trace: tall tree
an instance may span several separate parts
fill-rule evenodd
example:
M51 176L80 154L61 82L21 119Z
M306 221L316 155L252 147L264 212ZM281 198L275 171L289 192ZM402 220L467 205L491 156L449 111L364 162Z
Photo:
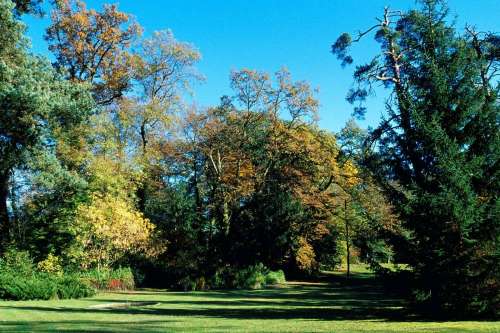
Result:
M319 248L321 241L333 226L331 218L336 198L332 191L332 185L346 180L340 175L349 168L340 169L336 161L338 151L334 135L318 130L314 124L317 103L309 86L304 82L294 82L286 70L278 71L273 81L268 74L246 69L231 74L231 85L235 91L234 98L224 97L219 107L211 109L206 113L190 118L197 148L189 149L191 161L196 151L196 164L204 167L195 170L198 193L204 193L202 214L208 218L207 225L213 260L237 264L252 264L261 261L271 266L310 271L316 269L315 249Z
M132 75L132 65L134 61L129 49L133 41L141 32L141 27L131 19L129 15L119 11L116 5L105 5L102 12L87 8L84 2L72 0L57 0L51 15L52 23L47 29L46 38L49 44L49 48L54 54L56 58L56 66L66 71L69 79L78 82L89 82L93 87L94 98L98 104L106 105L121 97L130 88Z
M184 108L184 96L190 93L191 86L204 77L196 70L195 65L202 58L200 53L192 44L178 41L170 30L154 32L152 37L143 41L137 53L138 59L135 70L135 77L140 91L136 99L128 105L133 107L128 112L132 119L137 141L137 161L142 165L145 176L143 184L138 187L139 206L144 211L148 187L148 179L155 178L154 171L158 166L161 148L172 131L172 124Z
M0 28L3 32L0 53L0 153L2 157L0 161L0 217L1 235L5 242L10 236L9 213L7 204L10 183L14 169L25 166L30 157L35 151L52 149L58 146L54 138L60 133L65 133L87 117L92 109L93 105L85 87L67 82L53 70L51 66L43 59L31 56L27 53L22 35L23 31L22 25L12 16L12 2L3 0L0 4Z
M402 250L408 246L407 240L408 234L398 218L396 209L392 206L383 188L374 178L370 169L366 167L365 143L369 136L369 131L360 128L354 119L350 119L337 135L340 151L338 158L339 165L352 164L357 171L352 179L340 193L345 199L343 211L339 211L340 222L344 224L344 231L345 241L356 247L362 260L371 264L373 269L381 269L380 263L393 258L393 248L397 248L400 252L396 259L403 260L404 256Z
M418 298L442 309L475 313L482 313L498 309L500 253L500 224L499 207L500 107L498 100L499 85L496 77L499 72L499 36L489 33L478 33L470 28L461 36L448 24L445 1L424 0L421 9L402 12L386 8L379 22L353 39L347 34L341 35L331 49L345 65L353 62L347 48L373 30L382 50L369 64L356 66L355 78L358 88L351 91L347 97L352 103L363 102L375 83L379 82L392 93L387 103L387 116L371 134L367 147L376 142L376 148L366 161L392 198L393 203L413 234L411 262L420 285L417 292ZM364 112L364 107L358 105L355 111Z

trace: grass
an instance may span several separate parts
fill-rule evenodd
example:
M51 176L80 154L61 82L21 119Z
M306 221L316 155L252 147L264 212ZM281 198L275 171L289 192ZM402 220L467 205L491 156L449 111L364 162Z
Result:
M446 322L424 321L410 315L405 309L403 300L394 295L385 293L372 279L370 273L360 267L354 269L354 277L348 280L336 273L319 282L289 282L284 288L250 291L173 292L157 290L142 290L133 292L103 293L89 299L52 301L0 302L0 332L381 332L500 332L499 322L475 321L460 321ZM105 307L110 303L117 303L117 308Z

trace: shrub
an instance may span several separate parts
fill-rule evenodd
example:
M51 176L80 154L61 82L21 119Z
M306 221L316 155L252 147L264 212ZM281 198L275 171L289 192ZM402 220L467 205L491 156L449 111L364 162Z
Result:
M44 299L56 298L57 292L56 284L45 275L37 272L33 262L28 252L9 249L0 260L0 299L17 300Z
M93 287L97 289L104 290L130 290L135 288L135 283L134 276L130 268L120 268L116 269L104 269L98 270L94 269L78 273L78 274L83 280L87 282Z
M0 274L0 299L11 300L31 300L35 299L48 300L57 296L57 284L43 275L35 274L29 277L20 275L13 274L9 272Z
M28 252L12 250L8 250L0 260L0 299L13 300L46 300L56 298L64 299L69 298L76 298L92 296L95 292L90 286L86 284L76 276L72 275L63 275L62 268L57 257L49 255L49 257L38 265L41 270L36 270L32 260Z
M59 277L55 275L51 275L42 273L36 273L29 277L4 273L0 275L0 299L11 300L45 300L57 298L62 299L77 298L93 296L95 292L91 287L87 285L75 276L65 276Z
M236 288L241 289L259 289L265 286L266 282L266 276L269 270L261 263L242 269L236 272L235 278L235 282L234 284Z
M49 254L45 260L38 262L37 267L38 270L43 272L50 273L54 274L58 276L62 276L63 274L63 269L61 263L61 259L53 254Z
M76 275L69 275L60 277L57 281L57 294L58 298L63 299L77 298L88 297L95 295L95 290L89 285L83 281Z
M185 291L192 291L196 290L196 281L190 277L188 276L185 277L179 280L179 286Z
M269 285L282 284L286 282L285 275L282 270L272 271L261 263L241 268L237 268L227 265L217 269L210 279L207 279L203 276L200 277L186 276L178 280L177 285L179 288L185 291L190 291L212 289L226 289L230 288L243 289L259 289L264 288Z
M229 266L224 266L217 269L215 273L211 278L209 282L210 287L216 289L232 288L236 286L234 286L234 281L235 271L232 267L228 265Z
M32 259L27 251L19 251L15 249L8 249L4 254L3 258L0 258L0 273L9 273L14 275L23 276L29 276L35 273L35 267Z
M279 271L269 271L266 276L266 285L283 284L286 282L285 275L283 271L281 270L277 270Z
M195 288L197 289L195 290L205 290L207 289L207 285L205 277L201 276L202 277L199 277L195 280L196 284Z
M268 268L261 263L240 269L236 269L229 266L226 266L218 269L209 281L210 288L221 289L227 288L248 289L258 289L263 288L269 285L278 284L282 284L286 282L285 275L282 270L274 271L269 270Z

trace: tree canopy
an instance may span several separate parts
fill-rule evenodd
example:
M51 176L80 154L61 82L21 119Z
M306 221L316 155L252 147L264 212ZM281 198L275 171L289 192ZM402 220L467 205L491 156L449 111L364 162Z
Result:
M202 108L188 101L204 77L197 69L202 54L195 45L177 39L169 28L145 36L133 16L110 4L93 10L82 1L54 0L45 39L54 58L54 63L29 51L22 15L42 15L42 1L0 1L0 258L30 257L47 273L131 268L144 285L199 289L239 286L253 271L282 270L288 277L311 276L356 262L365 262L383 278L396 278L382 265L388 263L405 264L412 300L424 309L459 314L493 314L498 312L500 265L499 167L500 147L499 63L500 37L494 33L481 32L470 26L460 33L450 22L446 5L442 0L422 0L418 8L403 12L387 7L373 25L353 36L344 32L331 47L343 67L355 64L353 87L346 96L354 106L353 116L337 134L321 129L318 123L319 96L308 82L295 80L286 67L271 74L247 68L229 72L230 94L221 97L219 104ZM379 89L389 91L384 115L376 128L361 129L355 119L371 111L366 98ZM380 48L367 64L359 64L349 51L371 34ZM15 249L30 252L15 255Z
M349 47L372 31L381 51L369 63L357 66L354 75L356 88L349 92L348 99L357 104L355 113L364 112L363 102L378 81L392 93L387 103L386 117L365 139L364 163L382 186L411 234L408 244L411 255L409 259L418 280L417 296L434 306L455 311L472 312L492 308L499 298L490 293L498 292L499 245L498 182L500 147L500 133L498 93L500 87L496 78L499 69L498 36L492 33L481 33L468 26L460 36L448 21L446 4L442 1L428 0L421 2L421 9L405 13L387 8L378 23L353 39L347 33L340 36L331 48L344 65L354 62L348 52Z

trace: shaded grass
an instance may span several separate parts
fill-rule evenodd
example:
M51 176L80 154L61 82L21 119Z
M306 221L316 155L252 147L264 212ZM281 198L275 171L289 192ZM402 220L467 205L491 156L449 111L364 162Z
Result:
M0 302L0 332L218 332L222 331L231 332L500 332L500 325L496 322L455 321L451 322L425 321L406 311L404 301L395 294L388 294L376 283L369 272L359 272L348 280L337 274L329 275L321 282L291 282L279 289L244 291L171 292L159 290L145 290L129 292L104 293L88 299L54 301ZM91 306L113 302L120 303L131 302L129 307L98 309ZM154 306L134 306L133 302L154 302Z

